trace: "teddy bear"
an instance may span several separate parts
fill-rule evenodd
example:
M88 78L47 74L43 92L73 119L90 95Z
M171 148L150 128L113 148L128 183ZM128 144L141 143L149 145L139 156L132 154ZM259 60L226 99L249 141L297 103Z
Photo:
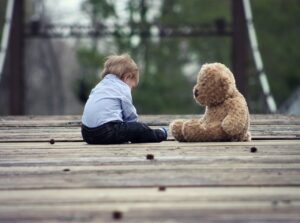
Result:
M245 98L238 90L236 86L234 77L232 73L224 64L218 63L207 63L202 66L197 77L197 82L193 89L194 98L197 103L205 107L205 112L202 118L189 120L180 119L172 121L170 125L170 130L175 139L181 142L194 142L217 141L251 141L251 134L249 130L250 122L248 107Z

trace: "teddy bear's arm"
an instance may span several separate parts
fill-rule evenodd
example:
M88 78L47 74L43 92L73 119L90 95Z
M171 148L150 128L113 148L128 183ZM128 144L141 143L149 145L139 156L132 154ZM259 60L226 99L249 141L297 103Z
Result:
M227 115L224 119L222 123L222 128L228 135L233 136L240 134L244 129L247 121L247 115L248 111L245 103L243 99L239 98L235 98L233 99L229 99L225 104Z

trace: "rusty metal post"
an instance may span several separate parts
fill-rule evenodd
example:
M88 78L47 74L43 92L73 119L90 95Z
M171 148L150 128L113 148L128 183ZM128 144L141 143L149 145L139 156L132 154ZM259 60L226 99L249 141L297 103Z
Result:
M247 96L247 80L246 67L248 50L248 46L247 29L245 15L243 7L243 3L242 0L232 0L232 28L233 32L232 45L232 63L233 72L235 75L237 87L244 96Z
M13 11L11 33L9 43L9 50L8 65L9 87L10 115L24 115L24 99L25 101L24 93L25 95L24 88L24 73L23 58L24 52L23 47L23 31L24 23L23 25L24 20L23 11L24 7L23 6L24 0L16 0L13 7Z

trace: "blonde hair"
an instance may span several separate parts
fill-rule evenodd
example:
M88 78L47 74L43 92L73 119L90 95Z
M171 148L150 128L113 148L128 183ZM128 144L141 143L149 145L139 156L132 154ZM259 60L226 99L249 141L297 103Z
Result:
M112 55L107 57L107 59L104 64L104 68L101 74L102 79L103 78L108 74L113 74L117 76L121 79L123 79L125 75L126 74L130 73L132 79L139 79L139 71L137 65L131 57L127 54L123 54L121 55Z

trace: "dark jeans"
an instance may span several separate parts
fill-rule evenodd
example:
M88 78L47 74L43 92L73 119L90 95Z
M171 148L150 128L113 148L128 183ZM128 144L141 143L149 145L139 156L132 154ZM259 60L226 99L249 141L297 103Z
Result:
M89 144L116 144L129 142L133 143L154 142L160 142L167 139L163 131L156 129L152 129L145 124L137 122L127 122L113 121L94 128L90 128L86 126L82 125L81 130L82 136L85 142Z

